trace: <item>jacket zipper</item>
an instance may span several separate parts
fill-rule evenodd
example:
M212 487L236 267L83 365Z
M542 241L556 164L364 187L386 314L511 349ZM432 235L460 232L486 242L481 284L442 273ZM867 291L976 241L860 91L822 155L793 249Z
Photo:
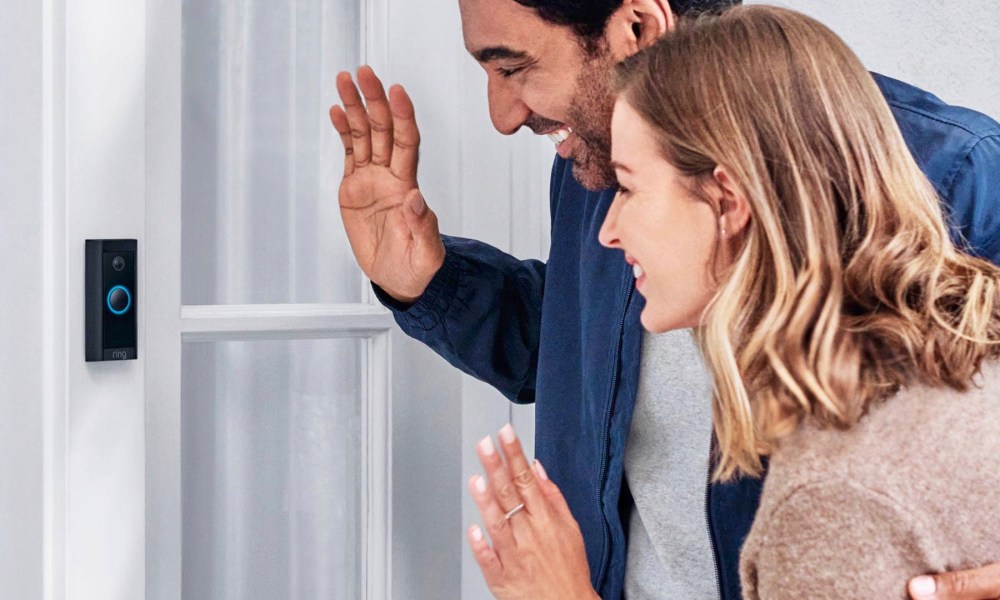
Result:
M610 560L610 526L606 517L603 497L610 451L610 439L611 419L617 395L616 391L621 365L621 353L623 345L624 329L631 298L635 288L633 279L629 285L624 304L619 327L618 338L614 358L615 368L612 375L610 398L604 421L603 449L597 498L604 527L604 541L601 568L598 575L596 589L600 595L604 584Z
M712 524L711 512L712 466L712 458L715 448L715 439L712 434L708 464L708 471L706 481L705 506L705 519L709 537L713 560L717 597L721 600L723 597L721 586L720 563L716 546L716 541Z

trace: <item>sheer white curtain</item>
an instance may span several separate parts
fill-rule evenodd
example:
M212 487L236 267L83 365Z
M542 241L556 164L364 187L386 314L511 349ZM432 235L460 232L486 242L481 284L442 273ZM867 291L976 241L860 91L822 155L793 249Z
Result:
M191 0L184 2L183 207L184 304L332 302L361 302L362 283L345 239L335 200L343 164L325 110L337 98L334 84L335 72L359 63L358 3L347 0Z
M326 107L335 100L335 72L359 63L358 3L342 0L186 0L183 7L183 304L362 303L364 284L346 243L335 198L342 165L326 116ZM362 597L362 438L361 405L364 377L363 343L347 340L205 342L184 344L182 421L183 549L183 597L187 600L304 598L353 599Z

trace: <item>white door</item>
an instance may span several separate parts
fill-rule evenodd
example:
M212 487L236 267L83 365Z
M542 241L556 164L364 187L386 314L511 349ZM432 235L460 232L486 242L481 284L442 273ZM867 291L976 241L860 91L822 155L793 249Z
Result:
M464 545L464 529L475 517L464 483L475 470L474 441L513 420L531 448L532 409L517 408L396 331L390 316L373 301L349 253L335 205L341 155L326 118L335 72L369 62L389 82L405 83L415 101L426 144L419 179L446 232L484 239L523 257L545 255L550 144L525 135L503 140L489 126L482 74L463 49L454 0L391 3L387 0L9 0L0 19L2 246L0 392L0 578L4 598L86 599L315 598L486 598L481 578ZM83 362L83 240L90 238L138 239L138 360Z

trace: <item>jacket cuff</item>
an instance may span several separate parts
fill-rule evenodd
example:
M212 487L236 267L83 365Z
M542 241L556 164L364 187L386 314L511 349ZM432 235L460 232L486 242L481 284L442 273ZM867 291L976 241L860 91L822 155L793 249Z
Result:
M462 267L462 260L445 241L446 252L444 261L424 292L413 304L398 301L373 282L372 287L376 297L385 307L389 309L400 326L406 328L412 328L426 331L434 328L442 321L457 293Z

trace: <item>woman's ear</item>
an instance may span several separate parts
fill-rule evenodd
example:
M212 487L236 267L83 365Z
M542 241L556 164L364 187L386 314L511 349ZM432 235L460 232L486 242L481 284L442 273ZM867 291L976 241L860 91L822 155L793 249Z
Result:
M744 190L726 167L719 165L713 171L712 177L717 186L716 192L720 215L720 236L725 239L730 238L742 233L746 229L751 217L750 205Z
M673 29L676 23L676 18L667 0L624 0L622 6L612 14L607 25L605 35L608 44L617 60L622 60L653 44L656 40Z

